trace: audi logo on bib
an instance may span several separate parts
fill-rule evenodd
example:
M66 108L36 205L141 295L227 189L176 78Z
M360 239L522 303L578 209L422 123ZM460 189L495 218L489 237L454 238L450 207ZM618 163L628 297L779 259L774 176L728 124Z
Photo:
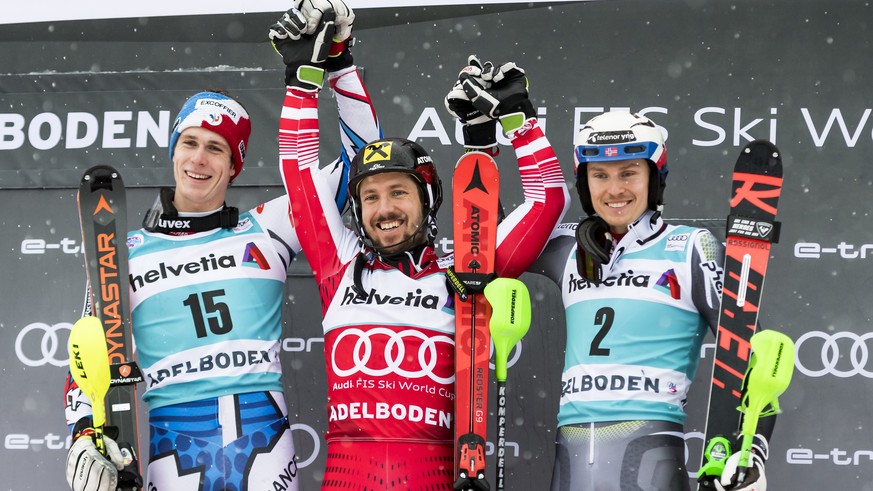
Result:
M437 383L447 385L455 382L451 363L444 363L440 366L448 367L445 373L437 373L435 369L445 357L453 355L454 343L452 338L443 334L431 335L412 329L397 331L382 327L365 330L354 328L348 328L339 334L333 344L331 355L332 367L335 374L344 377L360 374L376 377L393 374L412 379L426 377ZM384 346L383 350L374 350L374 346ZM406 352L412 348L415 352Z
M59 323L52 325L36 322L28 325L19 332L15 342L15 352L21 362L28 366L34 367L48 365L59 367L67 366L69 362L66 346L69 333L73 325L69 323ZM60 336L60 331L66 331L66 335Z
M797 355L795 364L798 371L809 377L822 377L826 375L832 375L842 379L858 375L868 378L873 378L873 371L868 369L869 355L867 343L873 337L873 333L869 332L861 334L850 332L829 333L818 331L810 331L799 337L795 343ZM808 341L814 338L823 340L823 344L818 349L818 343Z

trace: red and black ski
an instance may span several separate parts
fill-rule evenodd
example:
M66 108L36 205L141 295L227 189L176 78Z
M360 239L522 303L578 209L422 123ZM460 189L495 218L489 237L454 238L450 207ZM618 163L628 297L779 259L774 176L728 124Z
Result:
M770 252L771 244L778 241L780 225L776 220L777 206L781 192L783 172L780 152L771 142L757 139L744 147L735 165L733 177L733 189L727 225L724 278L704 440L704 462L699 473L700 489L716 489L710 486L711 480L721 474L724 461L731 453L731 445L735 444L740 430L741 415L737 409L740 405L744 374L747 368L751 351L750 340L757 328L759 311Z
M468 152L459 161L453 174L454 271L447 274L456 291L455 380L455 455L456 473L455 490L490 490L485 473L486 436L488 412L489 360L491 343L489 329L490 307L482 292L489 281L494 277L496 238L498 219L499 176L497 166L491 156L481 152Z
M79 211L87 273L90 287L90 299L91 315L100 319L104 327L110 364L111 383L106 398L107 424L118 428L117 440L121 449L130 451L130 467L120 474L119 489L137 489L141 482L137 483L135 478L141 475L138 467L139 441L137 421L137 397L135 384L142 380L142 375L133 357L133 339L130 325L126 212L126 195L124 185L118 172L110 166L98 165L87 170L82 178L78 194ZM126 472L136 472L126 480Z

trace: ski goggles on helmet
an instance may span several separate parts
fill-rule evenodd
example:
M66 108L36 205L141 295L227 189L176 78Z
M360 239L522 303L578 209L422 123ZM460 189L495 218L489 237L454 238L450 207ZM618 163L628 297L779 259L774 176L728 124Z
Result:
M637 142L621 143L613 145L606 144L596 145L579 145L575 147L575 155L576 159L579 164L591 162L618 161L622 160L641 159L653 160L653 157L660 147L659 143L648 141L650 142Z

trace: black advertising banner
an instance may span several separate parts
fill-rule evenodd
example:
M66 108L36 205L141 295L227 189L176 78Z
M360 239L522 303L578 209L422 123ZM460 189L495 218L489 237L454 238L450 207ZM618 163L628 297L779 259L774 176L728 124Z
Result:
M786 176L780 206L781 240L772 247L761 325L790 335L797 347L794 381L784 396L766 470L772 489L873 490L873 363L868 355L873 308L868 287L873 250L873 219L868 201L873 181L869 155L873 154L871 5L864 1L777 0L765 1L613 0L609 1L402 6L350 2L357 12L355 55L387 136L412 137L431 152L445 183L460 153L460 130L445 109L443 99L470 53L496 61L514 60L527 71L533 103L558 156L574 199L566 221L576 221L583 214L574 191L572 140L585 121L601 111L622 108L646 114L666 131L670 173L665 194L665 216L672 221L707 227L723 240L734 159L745 143L761 137L773 141L782 150ZM227 200L245 210L282 193L277 163L277 132L283 80L281 61L266 40L266 29L285 5L259 3L244 15L222 5L213 16L198 12L107 12L108 17L22 18L0 23L0 194L4 283L0 300L0 391L0 458L4 490L65 489L64 460L69 443L62 402L68 331L81 312L85 278L74 194L83 170L102 162L119 168L129 189L129 223L136 226L162 186L172 182L167 146L175 112L190 94L208 88L226 88L239 97L252 115L254 129L244 170ZM534 303L531 330L511 356L506 452L507 489L545 489L551 476L565 332L560 290L544 278L524 275ZM286 391L305 489L318 489L326 455L323 435L327 425L324 365L317 294L305 260L294 261L287 285L283 350ZM713 339L708 338L687 407L686 437L690 478L695 476L702 442L706 379L711 365ZM338 153L336 113L328 90L322 94L323 163ZM502 173L503 207L511 208L523 201L517 174ZM512 169L513 153L501 136L500 168ZM440 218L441 237L450 237L450 206ZM452 249L448 238L436 242L441 253Z

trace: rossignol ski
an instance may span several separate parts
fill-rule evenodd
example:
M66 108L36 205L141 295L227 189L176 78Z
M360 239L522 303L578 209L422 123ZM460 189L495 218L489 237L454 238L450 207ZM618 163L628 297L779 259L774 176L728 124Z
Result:
M133 358L133 342L130 321L129 303L126 198L125 188L119 173L111 166L100 165L87 169L82 178L78 194L78 201L87 275L89 280L91 315L99 319L104 329L110 368L110 387L106 396L106 424L118 428L117 443L130 454L124 456L129 466L119 474L119 489L138 489L142 483L135 480L141 475L137 458L139 445L136 383L142 380L141 372Z
M783 172L780 152L771 142L756 139L742 149L734 167L732 196L727 224L724 277L704 439L704 461L698 474L699 489L713 489L711 482L720 475L739 433L741 416L737 409L741 404L744 375L750 362L751 339L757 328L759 310L771 245L778 241L780 225L775 219L782 185Z
M456 291L455 305L456 317L455 356L455 453L456 475L454 490L490 490L485 473L486 433L487 427L490 344L489 321L491 308L483 293L485 287L494 276L494 270L498 213L499 176L496 164L490 156L481 152L468 152L459 161L453 174L454 268L448 272L449 279Z

